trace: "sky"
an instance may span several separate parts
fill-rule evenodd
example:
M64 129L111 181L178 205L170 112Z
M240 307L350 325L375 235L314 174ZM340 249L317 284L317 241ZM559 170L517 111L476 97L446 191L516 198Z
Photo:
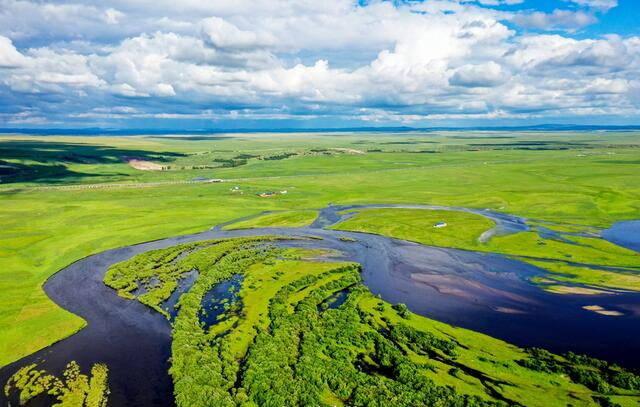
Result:
M313 128L391 126L431 127L500 126L547 124L640 125L640 1L636 0L314 0L153 0L56 1L0 0L0 128L223 129Z

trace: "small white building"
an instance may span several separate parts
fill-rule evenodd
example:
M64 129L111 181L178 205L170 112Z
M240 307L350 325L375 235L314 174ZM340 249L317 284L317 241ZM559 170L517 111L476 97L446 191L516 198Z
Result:
M446 222L438 222L433 225L434 228L443 228L448 226Z

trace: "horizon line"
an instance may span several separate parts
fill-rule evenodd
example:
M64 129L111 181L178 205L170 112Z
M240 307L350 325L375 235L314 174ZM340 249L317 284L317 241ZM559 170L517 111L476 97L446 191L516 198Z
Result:
M94 127L72 128L0 128L0 134L39 135L169 135L173 134L180 135L222 134L229 133L322 133L345 132L417 132L454 131L582 131L640 131L640 124L634 125L587 125L565 124L539 124L537 125L507 126L443 126L423 127L401 126L365 126L343 127L319 127L299 128L293 127L271 128L216 128L194 129L172 128L108 128Z

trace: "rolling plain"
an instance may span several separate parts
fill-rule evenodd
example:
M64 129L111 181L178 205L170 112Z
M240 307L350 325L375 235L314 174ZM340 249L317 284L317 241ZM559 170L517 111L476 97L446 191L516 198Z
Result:
M442 132L229 134L206 136L41 136L7 135L0 137L0 333L0 366L9 366L87 327L86 321L53 302L42 288L55 273L82 259L112 249L184 235L205 233L186 248L174 242L109 266L104 279L114 297L151 307L172 331L170 375L177 405L281 405L289 399L296 405L385 405L384 400L395 400L394 405L549 405L640 406L639 359L615 357L614 364L571 353L571 344L562 345L562 357L542 350L546 342L530 337L526 348L505 342L498 329L486 331L445 318L378 291L368 281L367 266L340 256L348 245L376 244L378 235L394 238L392 255L423 244L446 256L478 256L460 266L473 269L474 261L496 255L517 281L517 290L505 294L514 283L491 285L499 273L488 266L487 277L469 277L460 284L459 277L406 272L403 281L460 301L498 298L516 302L527 292L531 301L548 301L572 308L566 318L602 321L603 326L638 325L640 280L639 229L604 239L613 225L640 219L640 133L634 132ZM101 394L103 370L96 360L97 383L65 387L59 394ZM213 319L201 316L207 293L221 283L230 297L212 307ZM164 309L192 269L200 273L177 301L179 311ZM519 308L487 305L484 317L518 318ZM637 345L631 340L622 352L636 353ZM279 241L293 237L296 243L284 248ZM298 344L297 353L289 354L291 342ZM324 238L327 247L312 242Z

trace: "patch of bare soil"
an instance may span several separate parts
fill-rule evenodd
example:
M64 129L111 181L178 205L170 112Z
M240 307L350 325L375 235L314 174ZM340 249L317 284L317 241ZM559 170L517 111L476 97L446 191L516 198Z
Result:
M587 306L583 306L582 308L589 311L594 312L601 315L608 316L617 317L625 315L621 312L613 310L609 310L601 306L595 305L589 305Z
M365 154L365 152L361 150L354 149L348 148L331 148L328 150L338 151L336 152L341 152L349 154L356 154L360 155Z
M127 162L130 166L138 170L149 171L159 171L163 170L163 166L159 164L153 162L132 157L123 157L123 160Z
M612 295L613 293L608 291L591 288L585 287L558 286L555 286L548 290L557 294L580 295Z

